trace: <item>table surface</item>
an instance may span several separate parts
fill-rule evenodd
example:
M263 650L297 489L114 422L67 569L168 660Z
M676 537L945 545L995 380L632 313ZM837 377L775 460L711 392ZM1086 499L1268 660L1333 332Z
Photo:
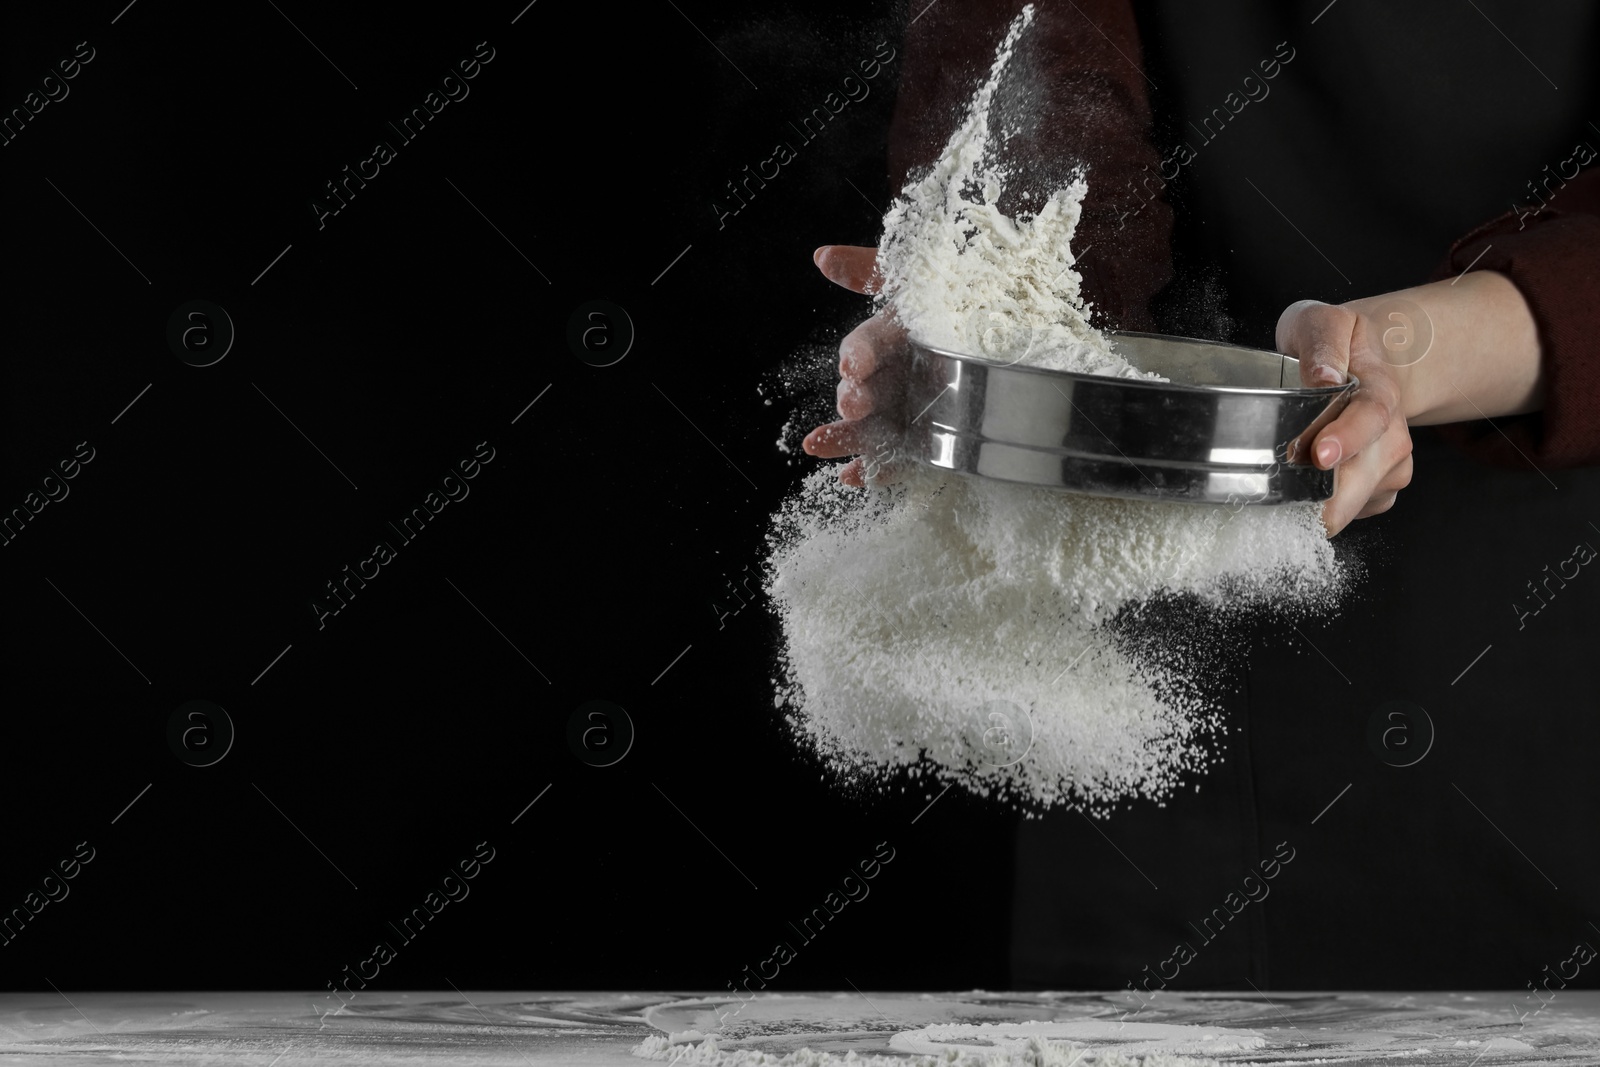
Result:
M36 993L0 995L0 1061L69 1064L128 1062L257 1064L272 1067L315 1062L642 1066L681 1057L685 1063L748 1061L756 1049L778 1058L806 1046L841 1060L851 1050L870 1063L913 1063L937 1041L976 1051L1043 1025L1050 1038L1091 1048L1079 1061L1086 1067L1103 1057L1134 1064L1153 1050L1197 1056L1199 1046L1224 1063L1384 1063L1477 1065L1600 1063L1600 992L1560 990L1540 1002L1528 991L1473 993L1161 993L1142 1005L1128 993L887 993L851 991L760 995L742 1006L733 997L685 993L448 991L362 992L343 1006L315 992ZM633 1053L648 1037L663 1040L678 1041L650 1060ZM719 1056L688 1047L718 1028Z

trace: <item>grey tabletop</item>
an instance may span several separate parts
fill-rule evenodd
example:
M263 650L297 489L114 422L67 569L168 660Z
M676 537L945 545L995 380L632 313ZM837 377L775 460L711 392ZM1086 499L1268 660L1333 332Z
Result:
M643 1065L648 1063L805 1065L854 1064L1053 1064L1334 1063L1483 1064L1600 1063L1600 993L1564 990L1455 993L1130 993L895 993L855 991L724 996L660 992L361 991L347 1002L320 994L295 992L19 993L0 995L0 1062L235 1064L372 1063Z

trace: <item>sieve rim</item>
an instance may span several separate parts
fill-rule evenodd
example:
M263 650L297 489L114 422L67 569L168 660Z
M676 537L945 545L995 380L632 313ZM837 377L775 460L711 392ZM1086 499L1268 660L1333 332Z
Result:
M1360 386L1359 376L1347 374L1346 382L1320 387L1221 386L1143 379L1039 367L1021 363L1006 363L925 343L912 336L910 342L911 346L939 357L977 364L985 367L1036 375L1054 381L1080 381L1162 391L1202 395L1235 394L1272 396L1332 397ZM1210 340L1147 332L1105 330L1105 335L1114 341L1121 336L1208 346L1237 353L1273 357L1280 361L1280 380L1290 368L1298 369L1299 359L1271 350Z

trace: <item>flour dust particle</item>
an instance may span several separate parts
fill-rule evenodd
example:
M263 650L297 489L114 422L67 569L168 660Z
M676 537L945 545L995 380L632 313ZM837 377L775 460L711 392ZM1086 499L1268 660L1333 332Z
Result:
M1264 609L1301 614L1334 609L1348 579L1323 531L1319 503L1240 508L1099 498L972 478L914 465L897 484L844 488L830 466L812 471L771 520L764 583L783 630L775 698L796 735L840 780L881 786L907 774L935 789L949 783L1032 810L1064 805L1103 814L1128 797L1163 798L1216 760L1214 740L1225 724L1208 689L1215 651L1182 626L1128 642L1116 623L1149 602L1180 598L1232 616ZM990 114L998 85L1034 12L1030 4L1012 23L968 112L930 172L908 183L885 217L877 304L920 341L998 360L1094 374L1141 376L1091 322L1070 246L1088 179L1081 170L1048 196L1023 198L1040 209L1008 218L995 207L1005 188L1003 117Z

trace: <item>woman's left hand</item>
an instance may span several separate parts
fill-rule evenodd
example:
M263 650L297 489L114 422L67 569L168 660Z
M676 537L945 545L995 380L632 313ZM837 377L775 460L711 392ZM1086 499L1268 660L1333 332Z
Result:
M1304 387L1336 386L1354 375L1360 382L1345 409L1310 441L1298 439L1291 445L1290 462L1310 462L1320 469L1336 469L1335 494L1324 504L1323 521L1330 538L1354 520L1384 513L1395 505L1399 491L1410 483L1413 471L1412 446L1399 379L1381 347L1382 329L1357 307L1364 302L1337 306L1306 299L1289 306L1281 315L1275 332L1278 351L1298 358Z

